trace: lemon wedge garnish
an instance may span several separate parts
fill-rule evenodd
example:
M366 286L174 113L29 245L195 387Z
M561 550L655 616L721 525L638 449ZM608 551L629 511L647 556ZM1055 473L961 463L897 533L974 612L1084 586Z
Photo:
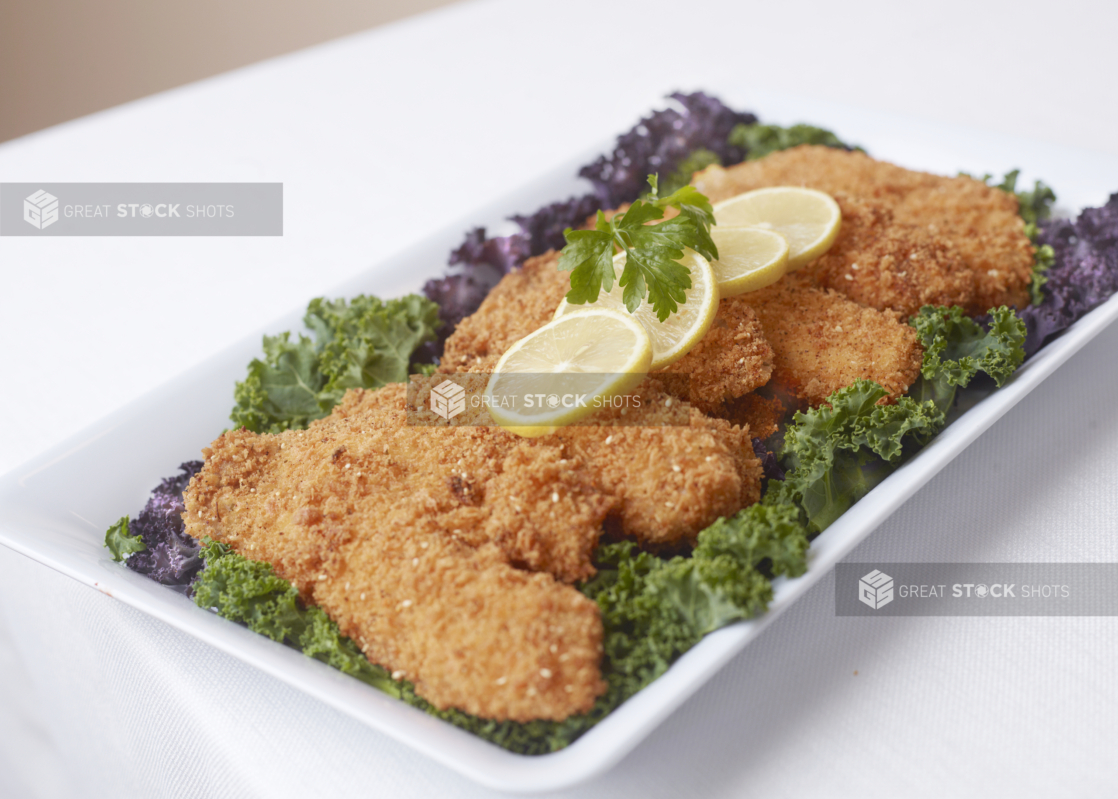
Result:
M693 251L687 249L680 262L689 268L692 287L685 292L687 300L663 322L659 321L651 303L646 299L632 315L646 330L652 343L653 356L651 370L661 369L682 358L708 331L717 312L720 295L714 271L707 260ZM596 302L588 305L572 305L564 299L555 312L554 319L592 307L610 308L629 315L623 300L623 289L616 280L609 294L603 290ZM615 275L619 278L625 266L626 253L619 253L614 258Z
M538 437L573 423L602 407L604 400L630 390L645 377L652 362L652 344L643 326L628 312L592 305L556 319L514 344L501 358L488 382L483 400L492 418L502 427L520 436Z
M757 290L776 282L787 272L789 259L789 243L781 234L765 228L731 227L716 226L711 229L711 236L718 250L719 259L711 263L722 298Z
M783 235L789 244L788 271L793 271L824 254L836 240L841 224L841 212L837 203L830 195L817 190L800 187L773 187L754 190L728 199L714 205L713 210L719 227L732 227L745 226L766 228Z

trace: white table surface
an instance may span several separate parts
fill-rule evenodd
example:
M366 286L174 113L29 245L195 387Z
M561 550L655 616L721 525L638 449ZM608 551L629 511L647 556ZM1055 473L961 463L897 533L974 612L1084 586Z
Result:
M275 239L0 238L0 474L330 287L625 130L670 90L734 86L723 98L768 120L764 99L799 94L811 108L838 102L1118 154L1117 7L1096 3L1031 4L731 3L581 2L470 2L196 84L0 145L1 181L283 181L286 235ZM1118 620L1110 618L835 618L830 578L794 607L613 771L570 796L1056 796L1113 796L1118 715ZM340 714L128 607L0 547L0 794L6 796L316 796L328 794L398 797L493 795ZM1118 558L1118 328L1088 346L947 468L862 545L851 559L870 561L1111 561ZM136 703L137 686L168 701Z

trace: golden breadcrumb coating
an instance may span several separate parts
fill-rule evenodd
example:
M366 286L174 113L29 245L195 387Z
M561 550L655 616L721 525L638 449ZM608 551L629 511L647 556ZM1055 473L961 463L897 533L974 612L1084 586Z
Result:
M646 404L627 426L579 425L567 427L539 441L558 440L567 444L565 450L577 455L604 490L620 501L616 516L621 533L644 544L673 545L685 542L693 544L699 532L722 516L729 516L760 499L762 468L751 448L749 430L720 419L709 418L693 407L686 410L689 422L681 426L669 407L680 400L657 388L657 382L651 378L634 391L646 398ZM597 416L618 418L619 410Z
M440 367L442 372L491 371L501 356L512 344L550 322L569 288L569 273L557 270L558 252L550 252L527 260L521 268L508 274L493 288L476 313L462 320L447 341ZM772 371L772 352L761 336L761 327L748 307L723 305L707 336L693 349L665 371L676 375L689 374L689 390L685 396L697 407L714 414L727 399L743 395L766 383Z
M919 374L923 353L914 329L900 321L895 312L882 312L862 306L835 292L812 287L810 276L797 272L787 275L769 288L727 299L750 305L760 318L765 337L775 352L773 383L814 407L824 402L829 395L859 379L875 380L895 397L903 393Z
M725 404L767 383L773 372L773 350L764 337L761 325L754 311L747 305L722 300L708 333L682 358L665 368L662 373L688 376L686 390L679 393L708 415L721 416L725 415Z
M714 203L752 189L781 185L810 186L833 195L842 193L886 207L897 224L920 228L953 250L974 276L975 292L966 309L971 314L985 313L991 307L1003 305L1026 306L1029 300L1028 291L1034 257L1034 247L1025 235L1015 196L965 176L950 178L910 170L857 153L819 146L804 145L727 168L712 166L696 174L691 182Z
M707 416L666 390L664 383L674 382L673 376L649 377L625 394L617 406L600 408L578 423L560 428L551 434L528 440L524 446L552 445L581 463L581 469L595 485L618 502L610 512L610 528L644 544L669 545L693 543L698 533L721 516L728 516L760 499L761 468L750 447L750 429ZM441 374L431 378L413 378L416 388L412 397L412 419L435 425L444 424L427 408L431 386L446 376ZM452 421L460 425L486 425L497 441L524 441L495 427L485 411L468 409ZM479 393L485 382L486 373L458 373L453 379L474 393ZM588 558L583 565L568 565L567 572L590 568Z
M591 558L607 516L613 515L623 532L656 542L690 540L713 520L759 499L760 463L747 449L749 432L685 408L686 426L573 427L536 439L521 439L496 427L408 425L405 386L396 384L376 391L351 390L330 416L303 430L260 436L242 430L226 433L205 450L206 462L185 493L187 533L230 543L239 554L268 562L311 603L321 606L375 663L405 674L431 704L496 719L559 719L588 710L604 688L598 668L602 631L597 605L565 583L593 575ZM607 412L649 425L676 419L679 403L651 382L641 390L646 406Z
M832 248L804 270L819 286L837 291L860 304L880 310L895 310L907 319L925 305L956 305L969 309L975 303L976 287L974 275L953 248L940 237L930 235L925 228L895 223L891 210L878 203L862 200L843 194L834 194L842 213L842 228Z

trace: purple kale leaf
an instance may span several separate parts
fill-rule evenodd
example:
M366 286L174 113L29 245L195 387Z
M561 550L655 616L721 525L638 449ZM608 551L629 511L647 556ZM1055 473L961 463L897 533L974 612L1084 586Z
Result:
M423 294L439 306L440 326L437 339L420 347L411 358L414 363L425 363L433 361L441 355L445 341L460 321L475 312L489 292L505 274L520 266L530 253L529 238L521 233L505 237L486 238L484 228L479 227L467 233L464 243L450 254L451 273L441 278L429 280L424 286Z
M190 584L203 566L199 544L185 532L181 516L184 510L182 495L190 480L203 466L202 461L190 461L179 466L181 474L164 479L152 492L148 502L135 520L129 526L130 534L139 536L147 546L146 550L132 554L125 563L129 568L186 594Z
M1037 243L1052 246L1055 256L1053 266L1045 273L1044 300L1040 305L1027 307L1019 313L1027 325L1026 352L1030 357L1049 340L1118 291L1118 192L1102 207L1084 209L1075 221L1064 219L1044 222Z
M739 124L753 124L758 120L753 114L734 111L715 98L700 92L689 94L677 92L669 96L683 107L682 112L673 108L654 112L642 120L635 128L619 137L617 146L611 155L599 157L596 161L580 170L580 175L592 181L602 206L611 208L636 199L645 190L647 175L654 172L667 176L674 172L682 161L699 148L712 151L725 166L743 161L746 151L728 142L732 129Z
M601 208L601 202L597 195L591 194L544 206L529 216L518 215L511 217L530 239L530 255L539 255L551 249L560 250L567 244L563 232L567 228L578 228L583 226L588 218Z
M460 265L477 270L487 268L493 269L497 279L519 266L528 255L529 244L522 235L516 234L506 237L486 238L484 228L479 227L469 232L463 244L456 250L451 253L448 263L452 266Z
M441 355L446 339L462 319L474 313L491 290L505 274L519 267L528 257L541 254L549 249L560 249L566 244L562 232L569 227L578 227L601 206L595 194L546 205L528 217L519 215L510 218L520 225L523 232L504 237L486 238L484 228L477 228L467 233L464 243L451 253L449 260L450 270L444 277L428 281L423 288L425 296L439 306L442 324L436 340L428 343L416 351L413 361L419 363L433 361Z
M758 438L752 438L751 443L754 454L760 459L763 473L763 477L766 481L772 479L781 480L785 480L785 474L779 463L775 453L768 449L763 441Z

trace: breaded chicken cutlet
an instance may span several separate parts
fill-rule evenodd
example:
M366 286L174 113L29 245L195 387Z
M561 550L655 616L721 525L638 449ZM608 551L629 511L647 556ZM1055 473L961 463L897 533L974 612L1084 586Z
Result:
M966 176L950 178L910 170L860 154L821 146L804 145L726 168L712 166L696 174L691 182L714 203L756 188L790 185L812 187L832 195L845 194L889 212L894 224L904 226L898 246L887 246L882 250L847 251L847 263L893 273L907 270L883 262L884 256L915 255L925 273L942 273L944 290L963 291L957 298L965 298L965 287L951 286L951 277L957 270L953 257L960 259L974 279L973 296L963 306L968 314L978 315L997 305L1024 307L1029 303L1028 289L1034 260L1034 248L1024 233L1024 222L1019 218L1016 197ZM845 292L844 277L830 287ZM931 245L918 231L939 242ZM863 291L863 298L873 299L873 293ZM937 279L926 278L934 288Z
M529 441L488 427L426 427L406 424L406 387L397 384L375 391L351 390L330 416L303 430L260 436L243 430L225 433L205 451L207 461L184 494L186 533L225 542L247 557L272 563L278 575L294 584L305 601L320 606L373 662L405 675L431 704L499 720L561 719L588 710L604 688L599 669L602 628L596 604L565 583L594 574L590 558L606 518L615 513L624 525L696 533L715 519L740 509L743 497L759 498L760 466L743 431L693 411L690 427L573 428ZM647 395L666 401L652 386Z
M836 291L861 305L884 311L896 311L906 318L912 316L924 305L973 307L976 301L976 282L974 274L950 245L940 237L930 235L925 228L897 223L889 209L880 204L859 199L847 194L834 194L843 215L840 231L834 244L827 253L810 264L805 271L820 287Z
M811 276L798 271L761 290L725 299L723 303L739 303L751 306L760 318L765 337L775 351L773 384L813 407L824 402L829 395L859 379L873 380L883 386L894 398L905 392L918 376L923 356L923 350L914 329L901 321L896 313L879 311L861 305L833 291L817 288L812 283Z

